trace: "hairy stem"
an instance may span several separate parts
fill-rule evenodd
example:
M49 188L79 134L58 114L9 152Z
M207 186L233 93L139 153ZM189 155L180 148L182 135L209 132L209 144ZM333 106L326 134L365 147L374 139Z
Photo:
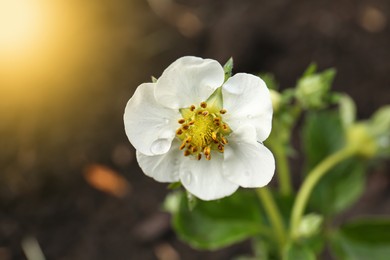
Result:
M320 163L310 172L305 180L302 185L298 193L293 206L292 213L290 221L290 235L293 239L296 237L302 217L311 193L313 189L320 179L332 168L342 161L352 156L356 153L356 149L347 145L346 147L331 155L326 158Z
M282 248L286 241L286 233L282 218L279 210L269 189L265 187L261 188L256 189L256 192L259 198L263 205L269 220L275 233L276 238L280 246L280 248Z

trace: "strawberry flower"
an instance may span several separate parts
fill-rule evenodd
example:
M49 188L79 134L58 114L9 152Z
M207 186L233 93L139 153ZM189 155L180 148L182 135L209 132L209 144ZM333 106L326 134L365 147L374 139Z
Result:
M268 88L260 78L251 74L239 73L231 77L224 83L225 76L223 67L215 60L188 56L180 58L170 65L155 83L144 83L139 86L127 104L124 115L125 130L129 140L136 149L137 160L144 173L160 182L180 182L190 193L203 200L216 200L235 193L239 186L249 188L266 186L274 176L275 164L273 154L261 143L270 135L272 116L272 105Z

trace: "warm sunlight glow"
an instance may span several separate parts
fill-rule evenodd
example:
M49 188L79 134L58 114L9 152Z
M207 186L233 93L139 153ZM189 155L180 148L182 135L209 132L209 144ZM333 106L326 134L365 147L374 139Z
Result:
M68 98L71 99L87 87L95 86L104 82L106 67L117 57L121 46L126 46L131 39L126 32L133 32L133 25L129 23L129 27L117 26L115 22L107 18L114 11L98 1L61 0L0 0L0 111L13 111L17 108L42 106L49 103L62 102ZM128 8L122 11L131 16L132 10ZM116 10L122 12L121 7Z
M75 85L73 81L79 82L84 76L79 74L91 64L100 64L95 62L96 53L101 53L94 47L96 42L101 42L102 33L100 23L97 19L97 7L94 3L71 0L54 1L50 0L0 0L0 99L6 99L0 102L8 102L16 105L22 103L30 102L35 99L35 102L41 102L45 99L52 99L54 95L62 96L63 91L70 92Z
M11 52L23 51L39 39L40 34L43 30L44 25L43 21L44 15L39 7L37 0L0 0L0 44L1 54L6 55L11 55Z

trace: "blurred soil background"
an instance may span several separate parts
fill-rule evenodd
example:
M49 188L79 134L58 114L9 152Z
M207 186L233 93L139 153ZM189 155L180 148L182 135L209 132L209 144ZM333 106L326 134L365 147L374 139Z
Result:
M158 77L167 66L180 56L189 55L213 58L223 63L232 55L235 63L234 72L270 72L275 74L282 89L292 87L309 63L316 62L320 69L335 67L338 73L334 85L335 90L349 93L357 103L359 119L367 118L380 106L390 103L390 0L339 1L283 0L266 1L246 0L242 1L224 0L149 0L55 1L35 0L25 11L21 5L14 9L15 15L6 20L3 14L10 14L0 2L0 43L0 259L33 259L31 255L43 253L47 259L231 259L240 255L251 253L249 244L245 243L215 252L196 251L178 240L169 226L169 216L161 212L161 204L167 191L165 184L158 183L147 177L141 172L134 157L134 150L125 136L122 118L124 107L138 85L149 80L151 75ZM370 171L366 192L360 201L340 219L370 214L390 215L390 188L389 162ZM31 16L24 34L17 31L24 24L13 20L18 15L24 19ZM300 157L293 160L296 185L299 181ZM36 12L28 17L29 10Z

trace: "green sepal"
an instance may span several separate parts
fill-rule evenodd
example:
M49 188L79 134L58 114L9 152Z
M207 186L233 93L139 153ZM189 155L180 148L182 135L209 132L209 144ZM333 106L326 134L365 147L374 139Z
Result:
M302 78L310 76L316 73L317 69L317 65L316 63L313 63L309 64L309 65L304 72L302 76Z
M226 80L229 79L232 75L233 63L233 59L234 58L230 57L223 67L225 75L225 77L224 82L228 81Z
M167 188L171 190L174 190L180 188L182 185L180 181L176 182L174 182L169 184Z
M207 103L207 110L211 113L219 113L220 110L223 109L223 102L222 91L222 87L218 87L205 102Z

